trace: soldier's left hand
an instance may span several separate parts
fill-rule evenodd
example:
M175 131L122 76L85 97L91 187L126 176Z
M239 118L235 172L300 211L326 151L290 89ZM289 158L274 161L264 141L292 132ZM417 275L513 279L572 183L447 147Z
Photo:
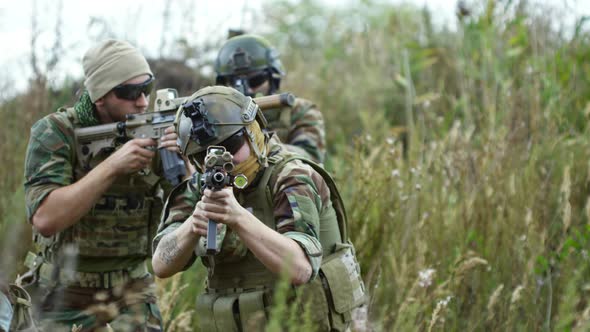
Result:
M170 126L165 129L165 135L163 135L160 139L159 143L158 148L165 148L171 151L178 153L180 153L180 149L177 144L177 140L178 136L175 130L174 126Z
M222 223L232 227L236 226L240 221L244 220L244 214L249 212L239 204L234 195L232 187L227 187L218 191L213 191L209 189L205 190L201 199L199 207L204 211L207 218L214 220L219 223Z

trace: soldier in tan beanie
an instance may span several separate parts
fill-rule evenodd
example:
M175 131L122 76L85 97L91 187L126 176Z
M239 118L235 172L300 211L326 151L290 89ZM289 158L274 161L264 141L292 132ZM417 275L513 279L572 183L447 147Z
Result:
M130 140L115 151L104 151L92 159L90 164L81 165L73 133L76 128L92 126L126 120L126 115L146 112L154 78L146 59L136 48L124 41L104 40L88 50L83 58L85 92L73 107L64 108L39 120L32 128L25 163L25 189L27 217L33 228L35 249L27 255L25 264L29 267L32 280L29 290L34 293L41 323L47 331L71 331L73 325L82 326L82 331L91 331L109 326L116 331L160 331L162 324L155 297L153 280L144 261L151 256L150 243L155 232L163 202L170 185L153 173L138 172L150 164L155 153L151 150L159 143L149 138ZM176 137L172 129L159 144L177 152Z

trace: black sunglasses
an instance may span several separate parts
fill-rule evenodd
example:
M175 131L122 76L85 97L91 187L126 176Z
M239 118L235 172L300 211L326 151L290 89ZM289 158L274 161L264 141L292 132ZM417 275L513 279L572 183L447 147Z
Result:
M223 146L223 147L234 156L238 151L243 145L245 141L245 130L243 127L242 129L220 143L215 145ZM196 153L195 158L200 164L203 164L207 153L207 148L204 151Z
M227 86L235 86L238 79L245 79L248 86L250 89L256 88L261 85L268 80L269 76L267 72L259 72L249 76L245 77L235 76L224 76L218 77L217 82L219 84Z
M247 78L248 86L251 88L256 88L261 85L266 81L268 80L268 75L265 71L261 73L257 73Z
M116 86L112 89L117 97L118 98L133 101L137 100L143 93L147 97L151 92L154 86L154 77L150 76L146 81L141 83L135 84L124 84Z

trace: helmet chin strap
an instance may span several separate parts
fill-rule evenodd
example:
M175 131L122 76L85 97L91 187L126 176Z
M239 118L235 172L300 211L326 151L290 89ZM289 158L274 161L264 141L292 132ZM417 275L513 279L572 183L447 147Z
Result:
M256 121L251 124L245 128L248 139L255 155L257 156L258 162L262 167L268 167L267 156L267 149L268 135L264 134ZM262 150L259 146L256 139L256 134L263 135L263 139ZM258 128L257 133L254 132L251 127L255 124Z
M266 157L267 151L268 135L262 132L258 123L255 121L246 127L245 126L248 143L250 146L250 154L247 159L236 165L236 167L232 172L232 174L236 175L241 173L247 177L248 182L252 183L260 170L268 166L267 158Z

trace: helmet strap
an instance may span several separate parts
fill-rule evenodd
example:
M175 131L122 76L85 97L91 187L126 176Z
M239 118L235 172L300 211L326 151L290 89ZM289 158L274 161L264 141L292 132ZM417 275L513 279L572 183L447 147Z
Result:
M253 151L256 156L261 167L268 167L267 158L267 146L268 138L266 134L261 130L259 124L255 121L249 125L245 128L248 140ZM261 135L263 137L257 137L257 135ZM262 141L259 139L262 138Z
M255 121L245 127L248 143L251 148L249 158L236 165L236 167L231 173L235 175L240 173L246 176L251 184L260 170L268 166L266 154L268 139L268 135L263 132L257 122Z

